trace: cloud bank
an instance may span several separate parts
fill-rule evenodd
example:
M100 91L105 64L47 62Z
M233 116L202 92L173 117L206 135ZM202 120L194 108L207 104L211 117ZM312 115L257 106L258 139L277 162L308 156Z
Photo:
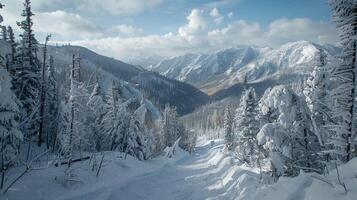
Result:
M299 18L291 19L283 18L272 21L267 27L263 28L259 23L242 20L237 20L227 24L217 27L216 19L222 16L215 7L212 11L206 11L198 9L193 9L187 17L187 23L177 28L177 32L171 32L161 35L139 35L127 34L124 36L117 36L105 37L72 41L65 41L71 44L85 46L101 53L124 60L128 57L141 56L156 54L167 56L174 56L185 53L194 52L210 51L231 46L247 45L268 46L273 47L288 42L300 40L307 40L321 44L326 43L336 44L338 40L336 31L333 25L324 22L316 21L306 18ZM122 29L121 32L133 33L142 32L141 28L119 26L119 30Z

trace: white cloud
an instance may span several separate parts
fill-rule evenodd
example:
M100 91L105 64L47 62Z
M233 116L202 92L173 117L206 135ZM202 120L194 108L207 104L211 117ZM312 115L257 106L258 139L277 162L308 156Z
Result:
M117 33L129 36L138 35L142 34L143 33L143 29L134 27L134 26L123 24L119 24L121 25L114 26L112 29L113 32L116 33Z
M49 12L37 13L34 17L34 29L38 32L46 33L50 33L62 36L72 36L76 38L84 38L97 37L102 35L102 31L100 27L83 18L79 14L69 13L59 10L53 12Z
M31 2L34 10L40 12L52 12L58 10L64 10L77 13L77 12L96 13L94 14L102 13L114 15L133 15L149 10L156 8L162 4L164 0L35 0ZM23 1L17 0L4 0L11 2L6 4L18 4Z
M221 15L216 7L212 9L209 15L214 18L214 23L217 24L221 24L223 22L224 18L225 17Z
M210 13L210 16L214 17L217 18L215 17L220 17L221 16L217 8L213 8Z
M203 10L193 9L190 14L186 19L188 20L188 24L182 27L180 27L178 31L180 36L187 37L194 35L196 35L204 32L207 28L207 21L203 15L204 11Z
M269 29L266 34L269 39L271 43L279 43L291 41L301 40L305 39L314 41L320 43L335 43L338 41L336 35L337 37L337 32L334 26L323 22L313 21L307 18L301 18L291 19L283 18L274 21L269 25Z
M208 33L210 44L213 47L217 46L221 48L229 46L240 45L254 45L261 44L261 38L264 33L261 29L260 25L258 23L243 21L245 20L240 20L230 24L225 27L221 29L216 29L209 32Z
M215 18L214 21L216 24L220 24L224 21L224 17L222 15L221 17Z
M228 18L232 18L234 15L234 13L233 12L229 12L227 15Z
M148 35L124 37L108 37L100 39L75 41L71 44L82 45L106 55L122 59L129 57L141 56L154 53L159 55L168 56L175 56L183 53L209 51L232 46L245 45L269 46L274 47L290 41L307 40L318 43L335 43L338 41L336 32L332 24L300 18L292 19L279 19L272 22L267 29L263 29L259 23L241 20L235 21L221 28L216 28L212 27L214 19L210 18L208 13L194 8L187 17L187 24L178 28L177 33L169 33L162 35Z
M107 12L108 12L114 15L131 15L139 13L144 11L147 10L153 9L160 5L164 1L162 0L109 0L80 0L79 9L83 11L90 11L97 12L101 10Z

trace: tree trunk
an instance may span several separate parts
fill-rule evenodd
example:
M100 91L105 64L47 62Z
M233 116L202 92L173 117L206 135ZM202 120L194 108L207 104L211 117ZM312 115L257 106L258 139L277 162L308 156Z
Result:
M41 90L40 109L40 122L38 138L38 146L41 146L42 142L43 130L44 120L44 116L45 98L45 76L46 66L47 48L47 43L49 39L49 35L48 37L47 35L44 47L43 58L42 71ZM47 141L47 143L47 149L49 146ZM48 138L48 135L47 136ZM48 142L48 139L47 140Z

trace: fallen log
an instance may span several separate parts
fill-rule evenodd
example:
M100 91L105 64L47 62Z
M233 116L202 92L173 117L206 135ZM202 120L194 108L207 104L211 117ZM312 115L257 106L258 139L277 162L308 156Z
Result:
M78 162L90 159L90 156L85 156L87 157L84 157L76 159L70 161L72 163ZM53 166L57 167L68 164L69 162L69 161L65 161L63 162L57 163Z

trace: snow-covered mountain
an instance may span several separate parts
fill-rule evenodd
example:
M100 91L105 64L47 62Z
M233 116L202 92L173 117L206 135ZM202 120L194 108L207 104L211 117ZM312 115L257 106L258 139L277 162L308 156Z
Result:
M320 53L320 49L326 53L329 60L333 60L340 51L340 49L331 45L320 45L307 41L298 41L285 44L277 48L261 47L250 46L234 47L228 48L211 53L205 54L188 54L163 60L156 65L152 67L152 70L157 72L170 78L174 78L191 84L209 93L213 93L220 90L225 89L237 83L242 82L244 75L247 75L248 82L259 82L265 80L280 78L286 75L303 75L309 73L315 65Z
M82 61L82 70L81 74L85 80L90 80L97 66L101 71L102 81L104 85L109 88L111 85L113 79L123 80L127 89L128 97L133 96L143 96L153 102L158 107L162 109L167 104L176 107L179 114L182 115L192 112L196 108L207 103L209 99L208 95L195 88L192 85L165 77L157 73L148 72L147 70L126 63L115 59L100 55L86 48L78 46L50 46L48 49L49 54L53 56L56 66L60 66L69 70L69 67L72 62L72 54L76 55L80 54ZM39 55L43 55L41 51Z

